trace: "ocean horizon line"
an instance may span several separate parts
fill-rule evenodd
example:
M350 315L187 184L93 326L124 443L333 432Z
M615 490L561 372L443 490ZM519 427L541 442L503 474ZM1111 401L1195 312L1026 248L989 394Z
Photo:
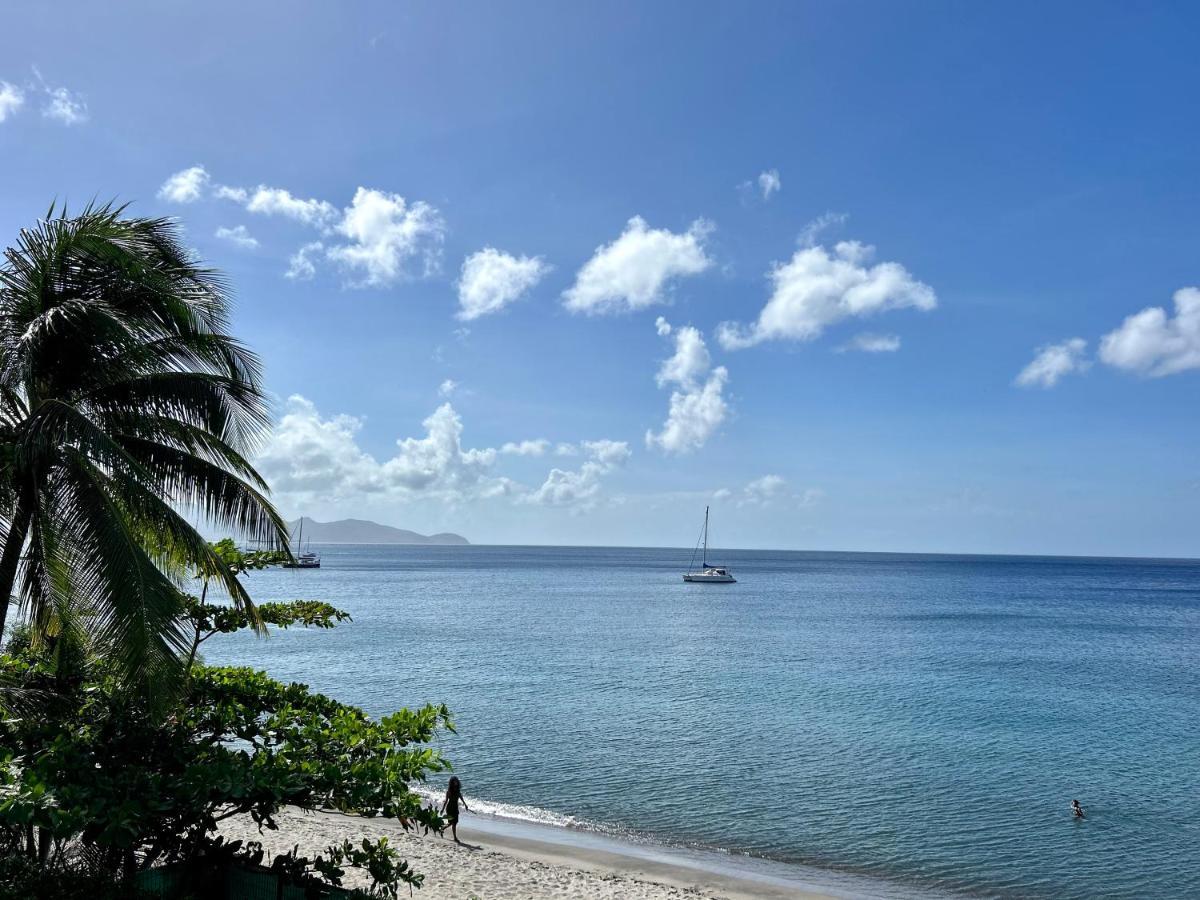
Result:
M1030 553L971 551L864 550L726 546L713 551L714 555L726 552L748 553L779 553L824 555L906 557L924 557L958 559L982 558L993 559L1035 560L1040 559L1085 560L1195 563L1200 561L1200 556L1167 556L1128 554L1113 555L1090 553ZM689 551L688 547L650 544L578 544L470 542L466 544L449 544L414 542L371 542L311 541L315 546L414 547L450 551L461 551L465 549L495 548L587 550Z

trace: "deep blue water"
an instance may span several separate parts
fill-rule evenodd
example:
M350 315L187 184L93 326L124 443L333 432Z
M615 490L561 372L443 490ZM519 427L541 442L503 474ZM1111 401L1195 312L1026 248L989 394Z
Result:
M250 576L254 599L324 599L351 612L354 621L331 631L288 630L261 641L248 634L217 638L206 645L209 662L253 665L380 713L428 701L448 703L459 730L442 741L470 797L623 834L728 850L874 877L915 890L998 896L1089 897L1200 896L1200 561L937 556L739 551L721 554L739 579L738 585L686 585L679 578L691 551L594 548L325 546L320 571L275 570ZM1067 805L1080 798L1089 818L1073 822Z

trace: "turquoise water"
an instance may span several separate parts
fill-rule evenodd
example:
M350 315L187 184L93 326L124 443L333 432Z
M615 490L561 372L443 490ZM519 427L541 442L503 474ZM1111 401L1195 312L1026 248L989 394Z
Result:
M741 551L721 554L740 581L734 585L686 585L678 577L691 551L586 548L322 546L323 569L256 572L247 583L255 599L324 599L351 612L355 620L331 632L293 630L260 641L247 634L212 639L208 661L252 665L382 713L403 705L446 701L460 732L443 740L468 794L516 815L693 847L712 848L879 880L879 891L1046 897L1200 896L1200 561L925 556ZM1074 822L1067 805L1080 798L1089 818Z

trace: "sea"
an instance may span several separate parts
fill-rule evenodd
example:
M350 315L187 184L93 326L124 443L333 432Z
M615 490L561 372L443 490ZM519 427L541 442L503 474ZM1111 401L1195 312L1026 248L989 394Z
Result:
M720 554L739 581L731 585L682 583L691 550L575 547L327 545L320 570L272 570L250 574L246 584L256 601L315 599L346 609L354 619L336 628L218 636L204 646L208 663L250 665L380 714L429 702L449 705L457 731L437 741L454 765L472 809L594 837L789 879L848 897L1200 897L1200 560L733 551ZM1087 818L1072 818L1071 800L1080 799Z

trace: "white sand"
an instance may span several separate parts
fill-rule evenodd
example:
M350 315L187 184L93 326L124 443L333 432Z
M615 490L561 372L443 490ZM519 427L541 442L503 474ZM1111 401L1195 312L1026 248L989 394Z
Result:
M417 900L555 900L559 898L596 898L600 900L719 900L749 900L754 897L775 900L814 900L824 895L781 884L734 876L672 863L570 844L529 839L493 829L473 827L468 815L459 825L460 846L448 838L408 834L395 822L382 819L366 819L326 813L308 814L288 809L278 816L279 831L259 833L251 820L223 822L222 833L229 837L261 841L269 854L285 852L297 843L302 854L315 855L332 843L386 835L416 871L426 874L424 886L414 894ZM347 886L365 886L368 878L351 869L346 876Z

